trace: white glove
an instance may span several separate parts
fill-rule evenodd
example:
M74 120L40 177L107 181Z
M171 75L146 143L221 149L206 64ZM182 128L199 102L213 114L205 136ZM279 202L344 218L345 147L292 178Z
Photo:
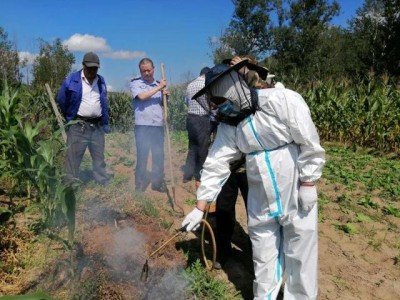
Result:
M186 230L187 232L191 231L195 231L199 226L204 214L204 212L200 210L197 207L193 209L193 211L188 214L184 219L182 223L182 227L186 226L187 224Z
M317 202L317 198L318 199L316 186L307 186L301 185L299 189L299 199L300 209L304 212L310 212L314 206Z

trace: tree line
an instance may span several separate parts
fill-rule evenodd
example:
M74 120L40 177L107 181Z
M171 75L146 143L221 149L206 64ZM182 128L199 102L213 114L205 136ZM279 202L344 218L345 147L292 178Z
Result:
M347 26L332 25L333 18L339 15L341 7L337 1L317 0L232 0L235 8L229 25L218 40L210 40L214 61L218 62L233 55L251 55L256 58L273 72L284 76L294 73L300 73L303 81L310 81L334 78L352 78L362 76L370 72L378 76L385 74L398 77L400 72L400 0L366 0L362 6L356 11L356 15L347 21Z
M234 10L230 23L218 39L210 39L210 48L215 63L234 55L251 55L272 71L284 77L294 74L301 74L300 80L304 82L334 78L355 78L371 72L378 76L385 74L399 78L400 71L400 0L366 0L356 12L355 16L348 20L346 26L332 25L332 19L340 14L341 8L337 1L319 0L233 0ZM31 86L41 86L47 81L54 88L60 85L75 63L75 58L62 43L59 38L52 42L39 40L39 53L34 60L32 68L32 77ZM18 58L17 45L8 39L7 32L0 26L0 65L1 81L5 77L11 82L21 82L23 75L20 70L27 62Z

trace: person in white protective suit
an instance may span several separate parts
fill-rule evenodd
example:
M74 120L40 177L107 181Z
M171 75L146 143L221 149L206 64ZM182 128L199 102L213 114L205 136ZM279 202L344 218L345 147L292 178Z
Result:
M318 241L317 208L317 194L316 183L321 176L323 166L325 162L325 150L320 146L319 138L307 105L299 94L289 89L268 89L254 90L249 88L244 79L237 71L247 65L250 69L247 59L231 67L224 64L215 65L206 76L205 87L196 94L194 98L206 93L211 104L218 107L219 114L223 116L214 142L203 166L200 186L197 192L197 205L184 219L182 225L188 231L196 230L199 226L208 202L214 202L222 186L230 174L229 163L240 158L241 152L246 153L246 165L249 188L248 199L248 230L252 245L255 276L253 287L254 299L276 299L281 286L284 272L287 278L284 290L284 299L316 299L318 290L317 279Z

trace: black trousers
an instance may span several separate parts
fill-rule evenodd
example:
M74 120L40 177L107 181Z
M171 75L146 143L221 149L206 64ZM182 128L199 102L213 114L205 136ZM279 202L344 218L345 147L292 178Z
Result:
M88 147L92 160L93 174L95 181L101 184L105 184L110 178L106 171L106 165L104 157L105 139L105 135L100 122L90 123L85 121L81 121L77 123L69 126L67 132L67 148L65 164L66 177L65 181L67 184L79 179L79 169L84 153Z
M184 179L190 180L194 177L198 182L200 179L200 171L206 158L208 153L210 133L210 121L208 115L203 116L188 114L186 122L186 126L188 133L188 139L189 143L188 152L184 169L184 173L183 175Z
M245 202L246 210L247 208L247 203L248 187L247 176L245 172L238 173L232 173L222 188L220 193L217 198L216 203L216 211L215 215L216 219L216 237L218 260L221 264L225 262L231 253L232 248L231 245L232 238L236 221L235 208L239 190L241 193Z
M156 186L161 184L164 179L164 126L152 126L136 125L134 130L136 143L137 157L135 175L135 181L136 187L146 186L149 179L147 175L147 167L148 157L151 151L152 160L151 181Z

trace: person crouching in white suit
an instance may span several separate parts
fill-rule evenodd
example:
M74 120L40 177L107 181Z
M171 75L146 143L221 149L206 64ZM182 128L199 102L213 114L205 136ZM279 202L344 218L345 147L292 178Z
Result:
M248 231L252 243L255 278L253 286L254 299L276 299L281 286L284 272L287 278L284 290L284 299L316 299L318 290L317 278L318 244L317 193L316 184L322 173L322 169L325 162L325 152L320 143L318 134L311 118L308 106L299 94L289 89L267 89L255 90L249 88L239 70L249 64L246 59L231 67L224 64L215 65L206 75L205 87L193 96L194 99L206 93L212 106L218 107L218 113L222 116L215 140L209 152L203 167L200 186L197 191L197 206L184 218L182 225L188 231L196 230L199 226L208 202L213 202L230 174L229 163L240 158L241 153L246 153L246 165L249 188L248 199Z

